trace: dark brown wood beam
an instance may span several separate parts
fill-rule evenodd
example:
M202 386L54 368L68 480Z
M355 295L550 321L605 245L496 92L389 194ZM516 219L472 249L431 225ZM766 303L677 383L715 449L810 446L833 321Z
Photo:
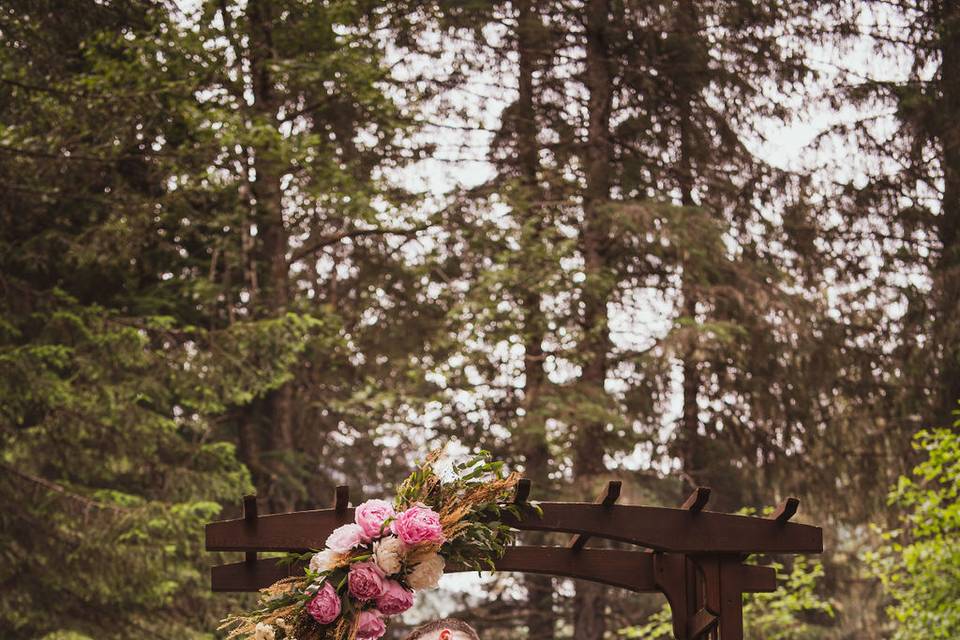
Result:
M780 524L785 524L797 513L799 505L799 500L794 497L789 497L782 503L778 507L772 516L773 520Z
M494 563L498 571L544 574L592 581L637 592L656 592L660 590L654 574L654 554L641 551L605 549L584 549L579 552L559 547L518 546L509 548L503 557ZM240 562L213 567L211 571L212 589L217 592L256 591L286 577L302 575L306 563L278 564L277 559L263 558L253 563ZM774 570L767 567L743 565L742 581L748 590L753 592L772 591L776 588ZM476 568L450 564L444 571L448 573L476 571Z
M698 513L703 510L709 500L711 492L711 488L702 486L696 488L685 501L681 507L682 509L686 509L692 513Z
M688 510L643 506L545 502L540 504L542 516L530 510L517 515L503 512L503 522L518 529L583 534L646 547L654 550L696 554L803 553L819 553L823 551L822 530L818 527L776 520L703 511L692 520ZM265 515L256 519L256 528L247 526L242 519L210 523L206 528L207 549L211 551L289 551L320 548L334 528L353 521L353 508L340 511L332 509Z

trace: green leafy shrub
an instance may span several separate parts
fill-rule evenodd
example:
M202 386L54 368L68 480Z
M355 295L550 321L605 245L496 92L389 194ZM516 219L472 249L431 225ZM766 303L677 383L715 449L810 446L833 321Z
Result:
M915 468L911 477L901 477L889 496L890 504L899 507L900 528L881 532L885 543L881 548L866 555L867 562L881 581L892 602L886 610L895 626L892 637L896 640L944 640L956 638L960 629L960 494L960 436L956 429L960 424L959 418L952 429L924 430L916 435L914 445L926 458Z

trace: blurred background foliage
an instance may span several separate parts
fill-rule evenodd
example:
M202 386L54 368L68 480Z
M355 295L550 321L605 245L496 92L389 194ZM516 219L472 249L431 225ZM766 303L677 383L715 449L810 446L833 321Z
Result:
M349 482L356 498L389 494L416 457L443 441L455 451L486 448L534 480L535 498L584 499L613 477L624 481L624 502L676 505L697 485L713 486L715 510L764 509L790 494L802 498L801 518L825 526L827 552L821 560L760 558L781 564L781 588L746 605L751 639L951 638L959 624L957 403L960 396L960 44L960 3L926 1L458 0L6 0L0 13L0 636L11 639L214 638L217 620L243 599L209 593L201 525L238 514L238 497L255 489L265 512L325 506L335 485ZM494 576L429 595L407 622L434 613L458 613L494 639L665 637L662 600L549 577Z

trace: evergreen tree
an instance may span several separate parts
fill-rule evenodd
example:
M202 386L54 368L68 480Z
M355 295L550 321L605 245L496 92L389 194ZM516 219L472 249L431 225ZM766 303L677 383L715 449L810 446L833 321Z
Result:
M812 451L835 483L862 497L853 504L838 505L838 528L845 534L866 521L879 522L886 529L897 526L904 503L887 504L882 489L909 475L918 455L908 447L913 435L923 426L940 424L955 406L958 390L957 310L960 300L958 282L957 146L957 78L953 77L958 44L958 6L952 2L827 2L820 19L809 24L811 42L837 47L842 57L825 108L837 111L856 109L821 137L827 144L846 144L838 161L822 168L824 224L819 242L833 257L837 312L847 319L833 337L845 347L830 413L832 427ZM856 607L879 617L878 595L857 561L827 573L833 589L845 575L868 585L857 589L867 593ZM858 548L877 542L860 540Z
M849 293L840 304L866 319L849 330L861 351L857 376L873 386L863 392L865 412L858 419L853 406L847 421L856 421L847 440L879 460L879 470L890 480L909 471L911 457L902 455L914 431L948 416L960 394L960 353L956 319L960 301L960 163L956 116L960 102L960 79L953 76L960 47L960 6L953 2L869 2L832 4L824 23L814 26L814 34L849 51L859 45L886 63L878 67L842 65L836 89L829 94L831 106L843 103L856 105L861 116L835 126L825 138L849 141L852 154L841 159L856 173L831 190L832 224L823 237L837 256L841 275ZM871 299L862 299L865 286Z
M397 186L391 175L422 152L409 139L416 107L416 82L401 83L392 77L386 58L389 43L403 43L404 6L352 1L326 3L294 2L207 2L196 20L197 42L209 59L199 91L201 118L216 125L215 138L221 149L219 184L231 198L231 222L213 278L224 289L222 307L230 317L273 318L291 311L322 319L338 331L338 343L311 342L288 383L230 415L242 456L272 510L287 510L325 500L332 486L352 477L370 486L391 476L389 458L401 467L406 457L400 447L389 451L375 445L383 437L399 446L406 432L395 427L409 422L418 402L431 391L418 369L423 345L443 317L424 287L429 267L409 263L404 247L430 225L416 209L417 199Z
M198 563L201 525L251 487L247 471L234 460L232 440L271 509L325 501L333 484L361 477L369 488L402 472L410 449L401 425L414 419L407 391L418 397L431 392L417 368L424 341L443 313L423 290L427 267L410 262L402 246L428 224L412 217L416 203L386 176L420 152L404 140L411 118L385 93L398 90L382 58L397 15L363 4L210 3L189 16L165 6L122 2L69 7L26 2L3 12L3 282L3 504L19 506L4 516L4 636L32 637L63 628L101 637L127 637L135 627L165 637L212 625L206 606L205 562Z
M3 505L0 634L7 638L37 638L53 632L75 632L98 638L171 637L211 625L221 613L210 605L205 562L199 561L202 525L220 511L219 503L250 489L249 474L235 459L233 446L215 439L216 416L280 385L310 333L324 333L318 322L294 316L210 328L203 310L207 243L198 211L212 204L200 191L188 195L176 187L180 173L213 161L200 133L190 130L190 78L175 50L175 26L164 11L143 3L89 3L61 7L56 3L21 3L2 12L0 163L0 271L3 285L0 300L0 501Z
M479 307L468 326L479 352L469 358L489 390L484 405L486 425L505 425L528 463L550 443L545 426L552 423L553 473L577 479L578 493L608 477L610 462L634 451L639 440L656 460L678 455L690 483L715 484L729 506L770 498L770 481L788 487L798 434L816 412L819 386L814 362L826 352L816 339L822 310L815 297L800 295L804 275L817 260L798 236L809 228L797 180L755 158L747 145L763 118L787 116L782 106L764 99L764 82L799 83L807 72L801 54L779 44L776 30L799 11L798 4L767 10L736 3L586 3L538 3L534 47L527 44L523 2L507 8L497 24L506 26L510 45L493 52L494 58L512 55L517 99L508 105L491 151L498 176L470 194L495 213L474 210L458 239L480 227L478 247L469 299ZM574 637L602 637L607 613L600 588L579 584ZM669 410L678 366L684 383L684 407L669 451L660 440L661 416ZM636 329L629 323L658 301L666 302L674 327L664 335ZM767 475L749 473L760 460Z

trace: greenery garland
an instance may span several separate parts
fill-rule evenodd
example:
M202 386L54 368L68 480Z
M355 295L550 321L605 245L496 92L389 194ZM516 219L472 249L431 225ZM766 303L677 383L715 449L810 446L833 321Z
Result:
M385 635L388 618L402 613L413 605L415 591L436 588L448 564L480 570L491 569L514 539L514 531L500 520L504 509L514 513L519 509L512 501L519 474L506 473L502 462L493 461L487 451L454 466L443 478L434 468L443 451L433 451L400 486L393 502L371 499L355 507L355 521L331 532L322 551L286 557L286 561L310 560L304 575L281 580L263 590L258 609L227 618L220 629L229 629L228 638L319 640L374 640Z

